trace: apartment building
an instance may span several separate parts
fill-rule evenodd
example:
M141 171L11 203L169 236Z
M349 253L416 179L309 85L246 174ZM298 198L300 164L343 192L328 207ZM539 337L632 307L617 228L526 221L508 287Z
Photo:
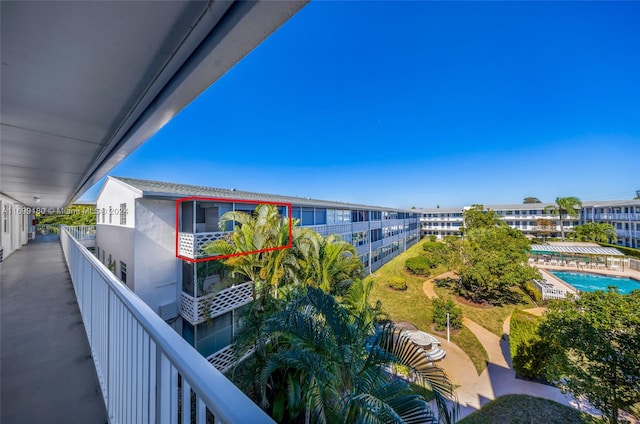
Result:
M220 287L221 278L218 261L199 261L208 257L202 248L206 243L221 237L229 228L218 228L218 219L227 211L243 211L251 213L260 202L276 202L292 204L291 217L300 220L300 225L314 230L323 235L336 234L354 245L366 271L373 272L419 240L419 214L414 210L405 210L311 199L117 177L108 177L97 198L97 222L95 255L123 282L165 320L174 322L174 328L204 356L223 370L230 362L230 346L237 326L240 309L252 300L252 282L241 282L230 287ZM285 207L280 206L281 213L287 213ZM189 197L194 199L177 201Z
M638 248L640 244L640 199L632 200L600 201L584 201L580 214L577 218L563 217L563 225L565 232L569 231L575 226L589 222L608 223L614 226L618 237L617 244L623 246ZM510 227L521 230L525 235L535 236L558 237L561 231L559 216L548 211L555 204L549 203L526 204L484 205L484 210L494 210ZM441 239L446 236L460 234L460 229L464 226L463 213L472 206L453 208L440 208L420 209L421 235L434 235Z

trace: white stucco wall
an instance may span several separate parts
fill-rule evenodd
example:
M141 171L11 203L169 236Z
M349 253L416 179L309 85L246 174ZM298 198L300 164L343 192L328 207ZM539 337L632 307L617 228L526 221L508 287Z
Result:
M179 262L175 255L175 201L141 198L136 201L135 210L135 275L135 291L155 312L160 313L160 305L176 303L177 299L178 266Z
M3 257L5 258L28 242L28 231L33 231L31 224L33 215L28 213L32 209L6 196L0 194L0 244L3 248Z
M115 274L119 280L121 275L121 261L127 265L127 286L135 291L135 245L134 241L135 209L135 199L140 197L139 193L117 180L108 177L96 201L96 209L101 212L96 216L96 246L98 250L98 259L108 266L108 259L110 254L116 265ZM121 203L126 203L126 221L125 225L120 225L120 207ZM109 223L109 216L111 212L111 223Z

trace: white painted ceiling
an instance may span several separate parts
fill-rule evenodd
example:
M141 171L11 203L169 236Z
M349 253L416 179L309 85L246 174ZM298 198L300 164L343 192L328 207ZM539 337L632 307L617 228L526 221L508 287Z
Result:
M0 114L0 191L27 205L46 207L61 207L76 199L132 151L157 131L183 108L301 8L307 1L266 1L262 2L204 1L4 1L0 2L1 27Z

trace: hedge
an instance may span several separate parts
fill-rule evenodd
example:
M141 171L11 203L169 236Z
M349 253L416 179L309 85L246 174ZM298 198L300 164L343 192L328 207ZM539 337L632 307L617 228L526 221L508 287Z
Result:
M404 277L398 276L390 276L392 277L388 277L387 281L388 287L394 290L403 291L407 289L407 285L406 280Z
M447 319L446 315L449 311L449 324L451 329L458 329L462 327L462 321L463 315L461 307L458 305L451 299L445 300L438 298L432 300L433 312L433 320L436 330L441 331L446 329Z
M538 334L538 328L543 319L520 310L516 309L511 316L510 325L509 346L514 370L519 376L535 379L544 379L548 360L551 353L551 349L549 343L541 338Z
M423 256L418 256L416 257L410 258L405 261L405 267L410 271L415 274L419 275L428 276L432 265L428 259Z

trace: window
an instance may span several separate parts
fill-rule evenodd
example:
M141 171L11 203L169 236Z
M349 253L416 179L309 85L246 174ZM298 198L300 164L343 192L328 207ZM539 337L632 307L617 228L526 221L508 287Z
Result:
M120 279L125 285L127 282L127 267L125 263L121 261L120 262Z
M100 248L97 246L96 245L95 251L96 259L97 257L99 261L100 259Z
M105 221L106 213L106 209L103 208L102 213L102 222L104 225Z
M113 213L113 209L110 205L109 210L109 224L112 224L112 217Z
M355 210L351 212L352 218L352 222L360 222L369 221L369 211L359 210Z
M126 216L127 212L126 203L122 203L121 205L120 203L120 225L126 225Z
M301 226L302 225L313 225L314 223L314 212L313 208L302 208Z
M326 214L327 216L327 211L324 209L315 209L315 224L318 225L323 225L327 223Z
M382 239L382 229L374 229L370 230L371 235L370 238L372 243L378 241Z
M380 221L382 218L382 212L380 211L371 211L371 220L374 221Z

